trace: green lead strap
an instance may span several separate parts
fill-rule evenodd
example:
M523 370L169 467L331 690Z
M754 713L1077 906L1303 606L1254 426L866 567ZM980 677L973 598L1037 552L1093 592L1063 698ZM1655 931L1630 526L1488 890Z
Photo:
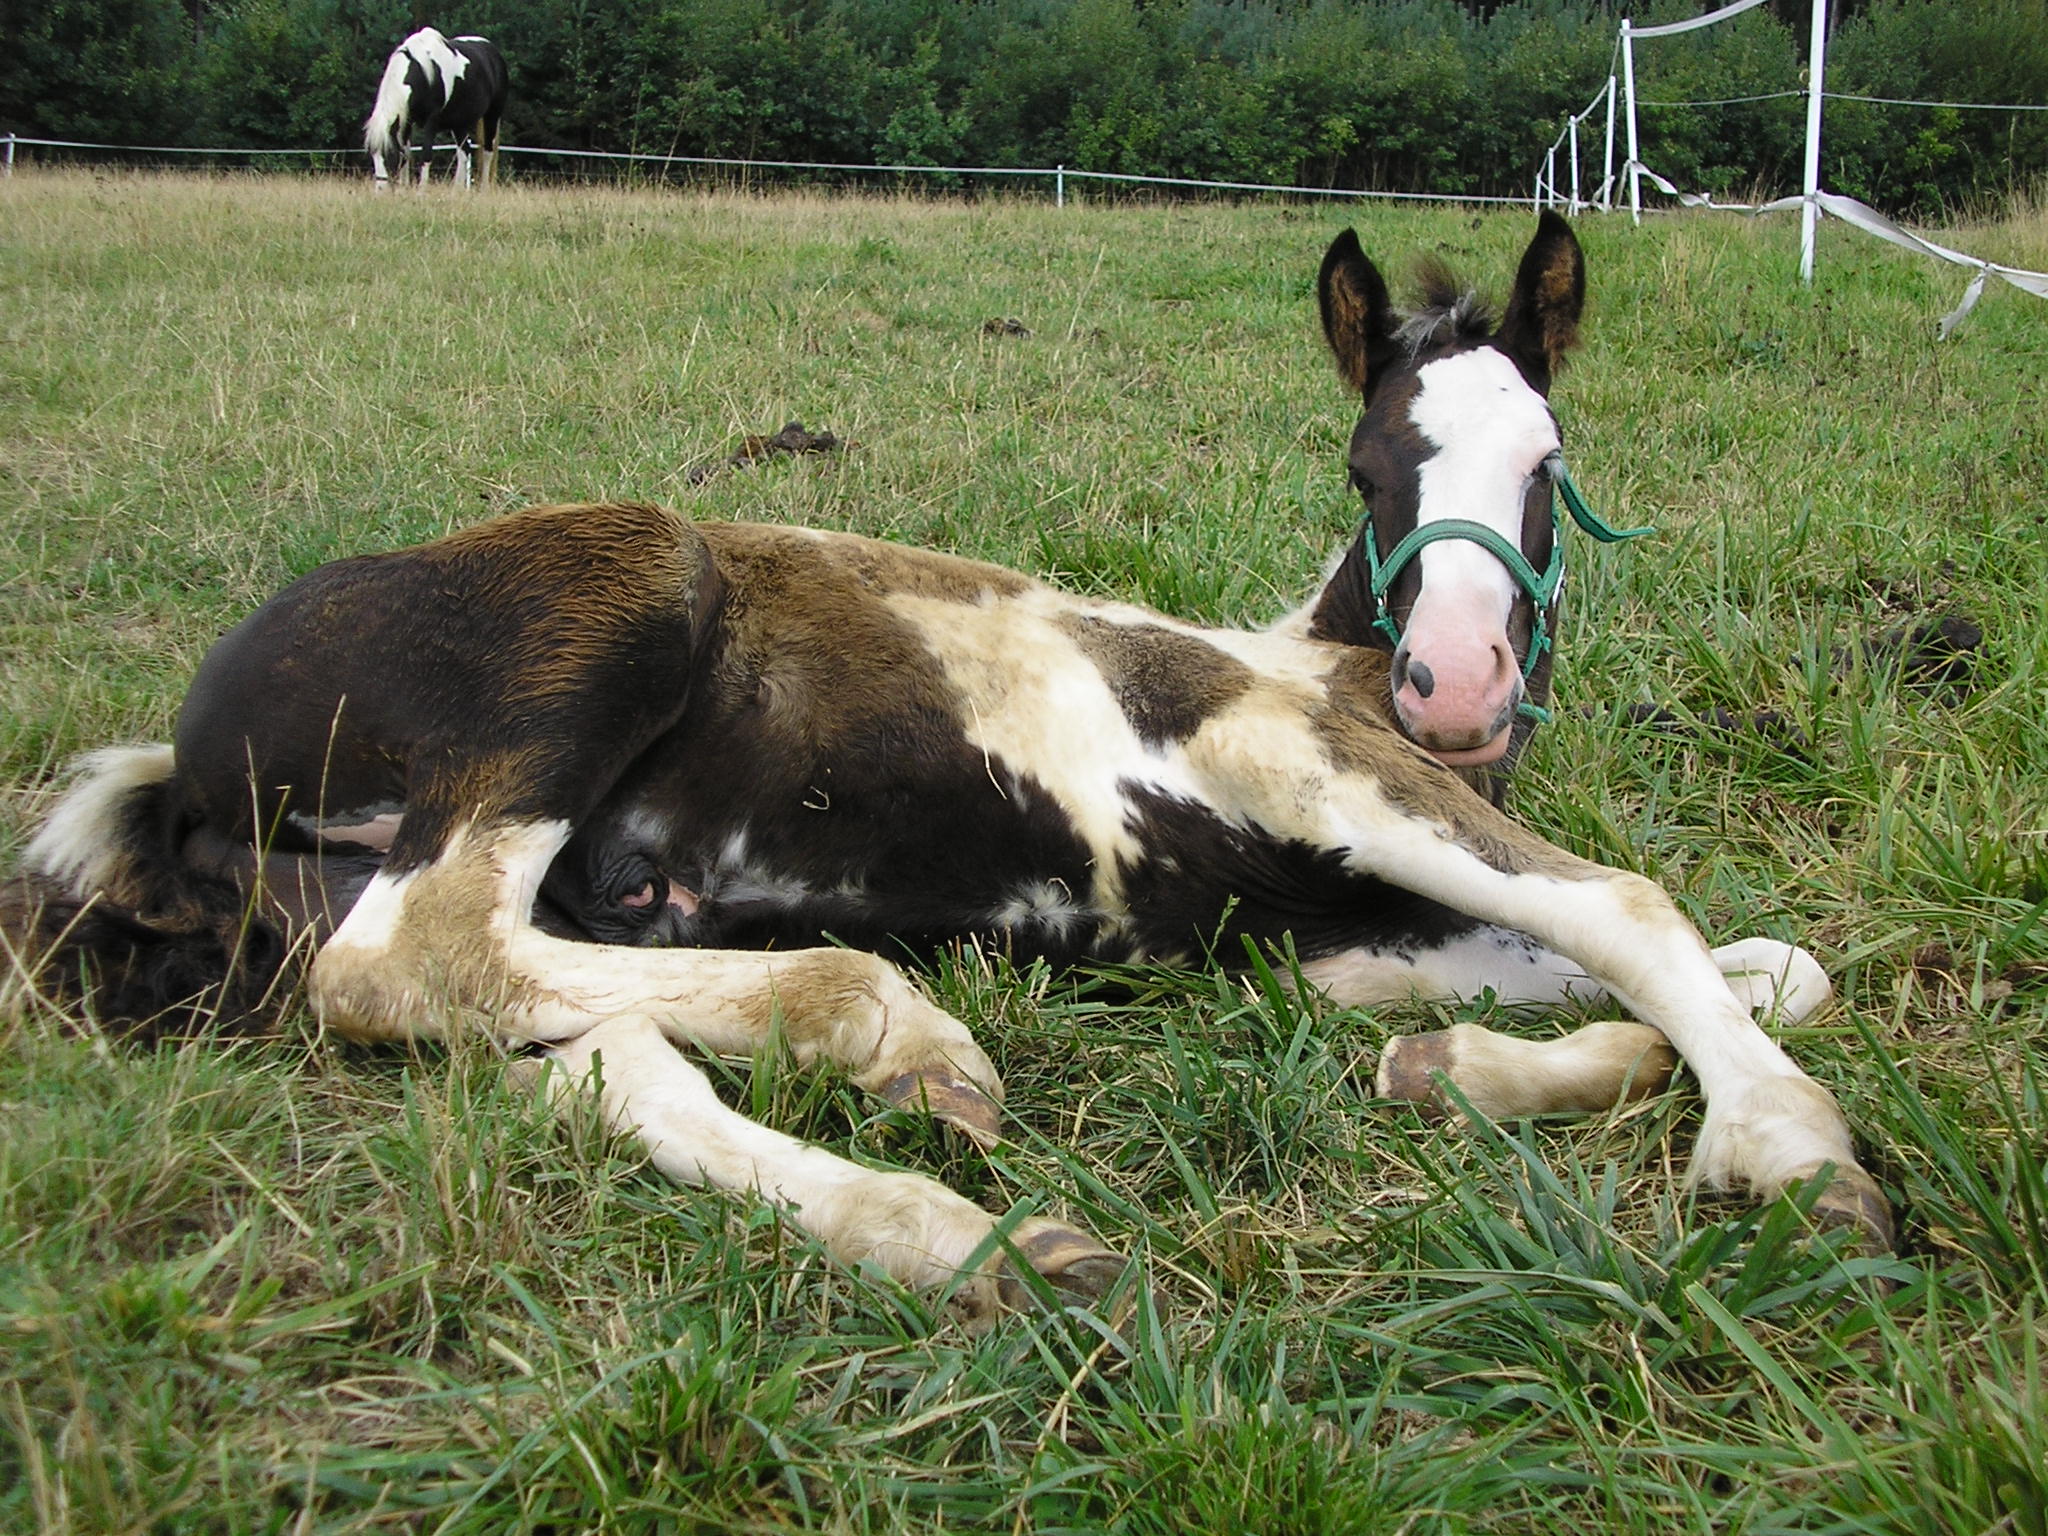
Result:
M1628 529L1615 529L1590 508L1571 479L1560 454L1553 454L1546 460L1555 488L1561 495L1566 507L1579 527L1600 542L1611 543L1643 537L1656 532L1654 525Z

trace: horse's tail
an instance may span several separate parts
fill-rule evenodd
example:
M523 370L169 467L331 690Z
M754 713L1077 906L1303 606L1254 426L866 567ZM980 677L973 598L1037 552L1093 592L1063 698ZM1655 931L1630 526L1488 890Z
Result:
M268 1014L284 971L289 948L282 929L253 915L236 882L191 867L179 854L182 823L172 752L167 745L104 750L84 758L77 782L66 792L26 851L22 875L0 886L0 936L12 969L34 989L91 1009L102 1021L146 1029L189 1029L214 1020L238 1024Z
M364 150L371 155L387 161L395 156L410 125L410 92L406 81L413 62L410 46L413 38L409 37L389 56L371 112L364 125Z

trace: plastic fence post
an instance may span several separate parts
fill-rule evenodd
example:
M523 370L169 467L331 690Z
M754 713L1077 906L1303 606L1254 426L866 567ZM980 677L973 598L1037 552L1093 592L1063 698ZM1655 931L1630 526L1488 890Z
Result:
M1639 225L1641 216L1638 132L1633 60L1632 24L1630 19L1624 18L1621 23L1620 39L1622 47L1626 117L1626 150L1630 208L1634 222Z
M1570 142L1569 149L1571 188L1568 212L1575 216L1581 211L1581 175L1579 145L1579 119L1575 116L1570 119Z
M1602 211L1611 211L1613 205L1615 114L1615 102L1616 80L1611 72L1607 80L1605 95L1606 106L1605 145L1600 200Z
M1827 0L1813 0L1810 38L1809 85L1804 165L1800 278L1805 285L1812 282L1818 216L1819 169L1827 15Z

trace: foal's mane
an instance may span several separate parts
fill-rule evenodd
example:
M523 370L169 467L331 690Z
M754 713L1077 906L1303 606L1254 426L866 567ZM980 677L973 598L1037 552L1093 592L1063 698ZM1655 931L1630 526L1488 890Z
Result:
M1420 294L1415 305L1405 311L1396 338L1413 359L1428 351L1465 340L1479 341L1493 334L1497 319L1493 305L1460 279L1441 256L1430 252L1418 261L1415 282Z

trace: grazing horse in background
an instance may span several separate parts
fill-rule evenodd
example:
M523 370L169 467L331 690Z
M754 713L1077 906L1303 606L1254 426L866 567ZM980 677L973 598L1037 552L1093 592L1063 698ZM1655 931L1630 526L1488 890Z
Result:
M444 126L457 135L455 180L465 188L471 185L471 152L481 160L483 185L493 183L499 142L499 127L508 92L508 72L500 50L487 39L475 36L447 37L429 26L412 33L390 54L364 134L364 146L372 161L375 184L382 191L388 184L394 160L400 181L407 177L414 154L420 153L419 185L425 186L429 178L433 135Z
M1888 1244L1890 1216L1835 1104L1758 1027L1755 1009L1798 1017L1828 998L1826 977L1804 951L1760 938L1711 952L1659 886L1560 851L1511 821L1459 775L1496 771L1514 748L1522 704L1543 684L1561 530L1550 503L1561 443L1546 391L1581 319L1584 262L1568 225L1544 214L1500 319L1446 293L1404 320L1350 231L1331 246L1317 283L1326 340L1364 407L1349 453L1366 523L1311 600L1264 631L1207 628L935 552L813 528L704 524L639 504L532 507L412 549L336 561L303 577L218 642L198 669L170 745L99 753L32 843L12 919L108 1014L138 1015L191 995L232 1014L278 980L282 956L312 953L307 990L321 1023L353 1039L391 1040L477 1027L530 1054L556 1101L586 1091L678 1181L760 1191L839 1256L995 1308L1027 1297L1021 1265L1071 1297L1097 1297L1125 1264L1093 1236L1046 1215L1007 1224L927 1176L862 1167L750 1121L721 1103L683 1048L749 1054L779 1028L800 1061L837 1064L859 1087L995 1140L1002 1084L970 1032L878 954L978 945L1023 959L1242 963L1246 946L1291 943L1305 980L1347 1007L1419 995L1547 1004L1614 997L1644 1023L1594 1023L1558 1041L1513 1041L1472 1024L1388 1045L1381 1091L1432 1100L1443 1078L1496 1116L1608 1105L1665 1080L1676 1048L1707 1099L1695 1175L1765 1197L1822 1178L1816 1210Z

